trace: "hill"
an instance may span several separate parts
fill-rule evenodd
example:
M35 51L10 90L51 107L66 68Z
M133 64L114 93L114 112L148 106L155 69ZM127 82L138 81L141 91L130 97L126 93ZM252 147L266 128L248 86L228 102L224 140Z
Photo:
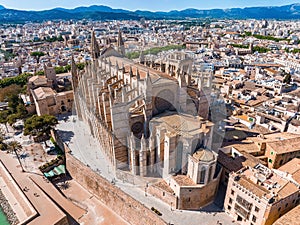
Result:
M0 5L0 23L32 22L40 22L48 20L68 20L72 19L77 20L83 19L102 20L137 20L142 18L151 19L174 19L197 18L233 19L300 19L300 4L292 4L290 5L281 6L259 7L233 8L229 9L219 9L203 10L190 8L183 10L174 10L167 12L155 12L138 10L136 11L131 11L120 9L114 9L110 7L101 5L95 5L87 7L78 7L74 9L57 8L49 10L39 11L31 11L8 9Z

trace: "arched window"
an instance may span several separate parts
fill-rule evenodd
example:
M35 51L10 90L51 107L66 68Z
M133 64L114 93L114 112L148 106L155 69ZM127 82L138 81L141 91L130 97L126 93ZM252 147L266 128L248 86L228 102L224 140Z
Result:
M208 178L208 182L210 182L212 174L213 166L210 166L209 171Z
M179 171L182 169L182 160L183 148L183 144L180 140L177 145L176 158L176 170Z
M200 177L200 184L204 184L205 181L206 169L207 168L203 167L201 168Z

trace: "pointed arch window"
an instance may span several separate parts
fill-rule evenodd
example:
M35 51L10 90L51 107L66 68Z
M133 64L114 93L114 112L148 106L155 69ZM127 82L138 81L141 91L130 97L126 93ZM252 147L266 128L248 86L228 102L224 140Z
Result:
M208 182L210 182L212 174L213 168L213 166L210 166L208 176Z
M204 184L205 180L206 172L206 168L204 167L202 167L200 173L200 184Z

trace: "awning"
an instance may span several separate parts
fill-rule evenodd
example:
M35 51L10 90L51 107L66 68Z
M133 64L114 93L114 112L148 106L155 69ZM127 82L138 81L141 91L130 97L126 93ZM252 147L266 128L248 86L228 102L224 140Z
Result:
M56 176L60 176L58 175L64 174L66 173L65 169L65 165L60 165L56 167L52 170L47 173L44 173L45 177L50 178Z

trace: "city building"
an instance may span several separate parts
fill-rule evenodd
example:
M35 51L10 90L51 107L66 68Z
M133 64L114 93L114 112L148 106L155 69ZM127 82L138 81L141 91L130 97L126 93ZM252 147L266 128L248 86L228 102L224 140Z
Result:
M294 225L299 224L300 218L300 204L293 209L288 212L274 222L273 225Z
M299 184L299 159L295 158L277 170L268 168L260 164L253 167L245 167L238 171L230 174L228 184L224 205L225 211L227 213L243 225L270 225L287 212L298 204L300 199Z
M69 91L57 93L56 91L51 88L47 87L40 87L30 91L33 99L33 103L35 104L37 115L41 116L42 115L48 114L49 115L53 115L64 114L72 112L73 106L73 90Z

